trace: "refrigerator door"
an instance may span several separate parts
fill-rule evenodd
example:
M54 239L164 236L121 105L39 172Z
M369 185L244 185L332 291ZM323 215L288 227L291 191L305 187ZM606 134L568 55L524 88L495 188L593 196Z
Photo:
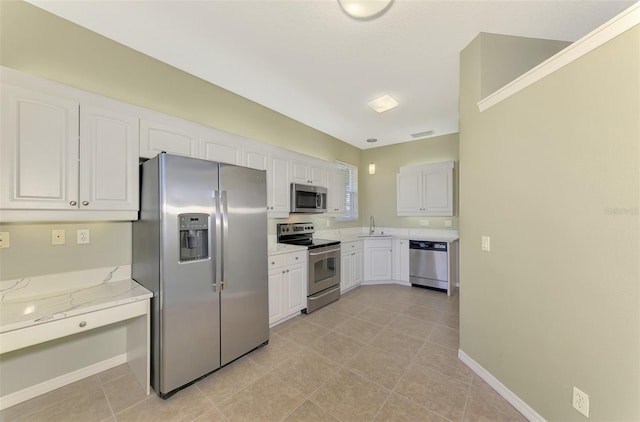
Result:
M220 367L220 303L215 284L216 247L215 242L216 235L215 194L218 184L218 163L183 157L160 154L161 243L160 247L161 261L160 303L161 310L160 331L160 394L164 395ZM202 215L208 223L208 232L206 238L206 256L186 259L185 248L197 246L199 241L195 236L191 236L192 243L185 245L185 218L195 218L195 228L202 229ZM179 243L182 229L183 244ZM194 231L186 234L195 235Z
M266 172L232 165L220 164L220 188L222 199L223 234L222 239L223 254L221 304L221 363L224 365L245 354L269 340L268 313L268 289L266 191Z

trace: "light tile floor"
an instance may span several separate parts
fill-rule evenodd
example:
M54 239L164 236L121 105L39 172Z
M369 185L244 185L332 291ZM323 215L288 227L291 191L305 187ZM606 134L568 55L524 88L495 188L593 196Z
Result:
M338 301L310 315L300 315L271 329L270 344L236 361L165 400L153 395L146 397L125 364L4 410L0 414L0 420L13 421L303 421L524 421L527 420L457 358L459 312L458 297L421 288L392 285L360 286L346 294Z

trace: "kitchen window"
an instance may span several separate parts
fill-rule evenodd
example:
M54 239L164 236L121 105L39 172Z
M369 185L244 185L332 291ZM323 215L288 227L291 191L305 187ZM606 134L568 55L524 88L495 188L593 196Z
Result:
M337 222L338 221L358 220L358 167L350 164L339 161L336 161L339 170L343 172L345 183L345 212L344 216L336 217Z

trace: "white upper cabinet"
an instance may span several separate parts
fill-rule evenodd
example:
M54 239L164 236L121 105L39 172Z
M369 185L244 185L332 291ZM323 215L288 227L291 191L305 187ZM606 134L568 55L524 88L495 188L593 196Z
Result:
M2 193L0 197L0 209L76 209L78 202L78 148L79 102L48 95L18 87L2 84L2 135L1 144L2 182Z
M139 175L137 155L139 147L139 130L137 118L100 107L81 104L80 116L80 208L91 210L138 210L138 183Z
M453 161L401 168L397 178L397 216L453 216Z
M174 118L164 115L160 115L155 119L140 118L140 157L147 158L151 158L164 151L170 154L199 158L198 143L199 145L198 135L199 129L197 124Z
M345 199L346 201L345 182L345 177L344 172L335 167L327 169L327 214L336 215L344 215L346 208Z
M200 136L200 158L212 161L217 161L230 164L238 165L242 165L242 148L244 141L242 137L214 129L207 128Z
M263 170L267 170L267 210L269 218L285 218L289 216L290 203L289 200L289 161L287 157L270 151L266 148L261 146L257 143L251 143L247 142L243 148L242 154L243 158L242 164L247 167Z
M309 159L299 158L295 158L291 159L291 182L296 183L309 185L326 186L326 174L325 163Z
M2 166L0 204L3 221L131 220L137 218L138 202L138 164L139 134L137 117L128 113L126 105L98 96L86 94L72 88L3 68L2 93L2 133L0 162Z

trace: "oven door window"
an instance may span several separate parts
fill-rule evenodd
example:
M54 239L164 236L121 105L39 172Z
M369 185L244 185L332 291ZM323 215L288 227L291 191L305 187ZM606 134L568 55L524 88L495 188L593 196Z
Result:
M336 276L337 266L337 259L334 257L328 257L328 258L318 261L314 263L314 268L313 272L314 276L314 282L319 283Z

